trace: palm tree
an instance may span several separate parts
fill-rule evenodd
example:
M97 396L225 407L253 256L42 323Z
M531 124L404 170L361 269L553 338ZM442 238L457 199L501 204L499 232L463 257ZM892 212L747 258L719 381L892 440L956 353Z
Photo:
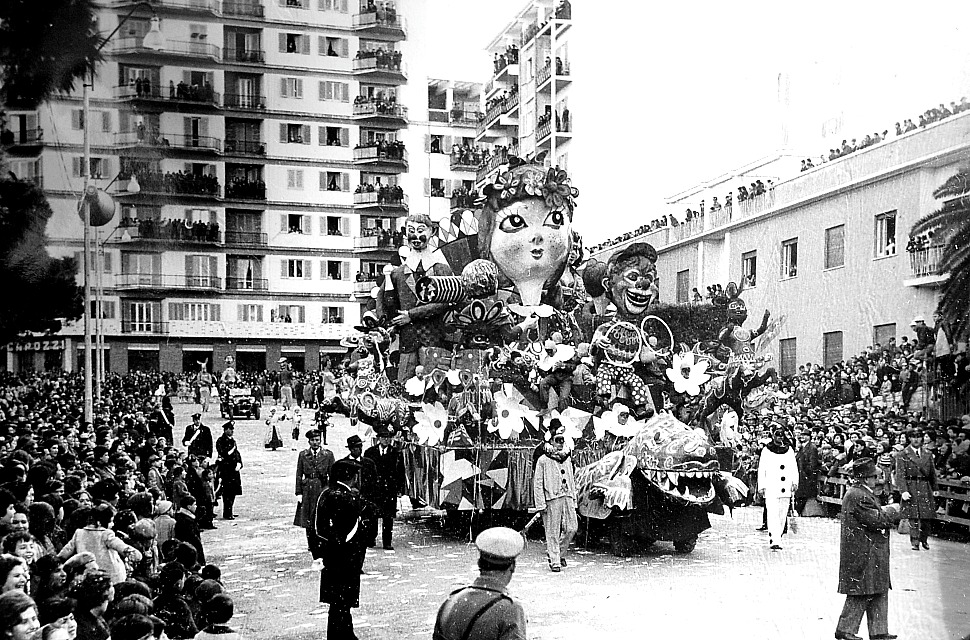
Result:
M931 231L936 238L945 238L945 245L939 267L940 273L948 273L949 277L943 285L937 310L945 324L951 326L953 339L966 336L970 327L970 165L962 168L933 192L934 198L945 202L939 209L916 222L909 233L911 238Z
M71 92L77 80L83 79L100 57L98 51L101 40L95 20L95 8L93 0L1 0L0 5L0 104L15 105L21 108L34 108L57 92Z

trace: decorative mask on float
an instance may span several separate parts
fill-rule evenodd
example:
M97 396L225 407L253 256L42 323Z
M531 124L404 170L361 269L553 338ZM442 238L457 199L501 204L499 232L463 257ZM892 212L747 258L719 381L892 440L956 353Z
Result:
M408 244L412 250L419 253L423 252L427 249L433 230L433 224L429 216L421 214L415 214L407 217L405 225L405 231Z
M544 169L538 165L526 164L516 158L511 158L508 171L499 173L494 182L485 186L483 192L486 200L479 218L479 242L481 257L493 261L505 277L512 282L524 305L535 306L540 304L544 289L556 285L566 267L572 241L571 223L578 190L570 186L566 172L556 168Z
M616 305L618 318L625 321L631 321L637 319L645 313L651 303L656 301L658 296L656 262L658 253L650 244L637 242L629 245L611 256L606 266L606 272L602 282L606 295Z

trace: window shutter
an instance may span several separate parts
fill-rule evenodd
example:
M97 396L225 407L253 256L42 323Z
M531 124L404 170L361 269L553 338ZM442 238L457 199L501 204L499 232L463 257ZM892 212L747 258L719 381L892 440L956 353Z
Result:
M297 307L299 319L298 322L303 323L305 322L305 305L301 305Z
M340 217L340 225L341 233L345 236L349 236L351 232L350 227L350 219L347 217Z
M221 321L221 305L217 303L213 304L210 304L210 320L217 321Z
M345 102L349 102L349 85L346 83L340 83L341 101Z
M303 144L310 145L312 140L311 129L310 125L302 125L301 130L302 134Z
M121 259L122 269L122 273L131 273L131 262L130 257L132 256L128 253L121 253L122 261ZM79 265L82 263L79 259Z
M320 260L320 280L327 280L327 260Z
M104 253L102 256L102 261L103 273L112 273L112 253Z
M327 191L327 174L324 170L319 173L319 190L323 191Z
M346 173L341 173L341 182L342 190L346 192L346 191L350 191L350 175Z
M287 233L289 230L288 225L287 214L280 214L281 227L282 233Z
M279 127L280 135L280 143L287 143L287 127L286 123L280 123Z
M183 117L183 132L186 137L187 138L191 136L192 128L192 118L188 117Z
M424 195L426 196L430 196L431 194L431 180L428 178L424 178Z
M281 259L281 278L288 278L288 261L285 259Z
M424 149L425 153L431 153L431 134L424 134Z
M195 263L194 256L186 255L185 258L185 272L187 277L190 278L194 277L196 275L195 268Z
M339 52L340 56L344 58L349 57L349 41L346 39L340 39L339 42L340 47Z
M318 100L322 101L326 100L326 86L328 84L324 81L319 81L318 86L319 91L319 95Z
M168 315L170 320L177 320L181 319L177 311L178 304L170 302L169 307Z
M285 98L288 97L287 84L287 78L281 78L280 83L281 92L281 96Z
M318 126L318 145L323 146L327 144L326 128L323 126Z
M303 79L295 79L295 97L302 99L303 95Z
M256 311L256 321L258 322L262 322L263 320L263 309L262 305L256 305L255 309Z
M110 132L112 128L111 111L102 111L102 128L103 132Z
M340 128L339 132L339 136L340 142L342 146L349 146L349 137L350 133L348 128Z
M208 120L201 117L199 127L200 136L204 137L208 137Z
M218 271L218 267L217 258L214 256L209 256L208 259L208 271L207 275L211 278L215 278Z
M340 2L340 11L344 13L348 13L348 0L339 0Z
M318 36L318 55L322 56L326 56L326 38L323 36Z
M350 280L350 266L351 266L349 261L341 261L341 276L342 280Z
M73 175L76 177L84 177L83 170L83 158L79 157L72 158L73 164Z
M277 35L279 35L279 50L282 54L286 52L286 45L287 37L286 33L281 32ZM281 0L281 5L283 1Z
M303 260L303 278L308 280L312 278L312 260Z
M304 184L303 180L304 174L303 170L295 170L295 176L296 189L301 190L304 188Z
M157 275L161 274L161 254L152 254L151 262L152 266L152 274Z
M301 231L305 234L312 234L312 220L311 216L307 215L303 215L301 218Z
M452 150L454 142L454 138L449 135L444 135L443 140L442 153L450 154Z
M310 35L299 35L301 54L310 54Z

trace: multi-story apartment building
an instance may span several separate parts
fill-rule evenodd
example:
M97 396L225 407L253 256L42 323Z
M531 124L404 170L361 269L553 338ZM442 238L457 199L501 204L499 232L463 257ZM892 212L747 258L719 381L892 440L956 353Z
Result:
M705 213L689 222L626 236L591 256L601 261L630 242L647 241L657 249L661 301L687 303L696 287L703 297L709 284L743 283L751 327L759 324L764 308L785 319L772 349L781 374L788 375L807 362L829 366L878 342L885 347L890 337L914 336L909 324L919 314L931 325L941 283L949 277L938 268L946 238L926 238L919 244L908 243L913 223L943 205L933 197L933 191L954 174L970 152L970 113L965 112L801 172L796 158L778 153L733 173L681 193L668 201L670 212L683 221L687 207L699 214L702 200L706 203ZM764 194L738 202L736 190L760 178L767 188ZM720 197L718 209L710 209L714 196ZM729 207L725 203L725 194L735 194Z
M531 0L493 40L486 49L493 59L493 75L483 88L483 113L477 126L475 140L487 154L477 173L476 180L479 189L506 160L508 154L530 159L545 153L544 164L568 169L568 157L573 131L573 118L569 107L572 82L570 59L570 40L572 20L570 3L557 0Z
M17 175L41 180L55 214L47 226L52 256L83 255L83 227L77 211L83 176L82 138L85 127L90 135L92 184L111 193L119 203L119 215L99 232L93 270L104 286L102 313L109 371L153 369L179 371L235 354L240 369L265 369L284 355L298 368L317 369L322 354L345 351L338 342L358 322L360 305L356 296L370 291L357 277L384 248L376 246L373 228L389 228L409 204L398 181L408 166L407 151L397 137L407 126L407 109L397 102L397 90L408 81L402 46L407 35L402 3L347 0L152 0L165 43L160 51L143 46L153 13L145 4L120 0L98 3L98 22L106 33L124 21L121 30L107 43L90 96L91 110L85 119L80 93L56 98L33 113L7 109L16 130L10 166ZM84 366L81 322L65 327L55 346L64 346L63 357L11 350L7 367Z

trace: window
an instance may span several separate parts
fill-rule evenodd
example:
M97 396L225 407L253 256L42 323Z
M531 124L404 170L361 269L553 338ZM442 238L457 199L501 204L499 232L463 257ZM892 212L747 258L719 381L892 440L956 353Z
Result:
M296 323L305 323L305 307L302 305L279 305L277 309L271 309L270 314L270 320L273 322Z
M796 338L788 338L779 340L780 354L780 369L779 374L783 377L788 377L793 375L797 372L796 349Z
M280 52L286 53L305 54L310 54L310 39L307 35L295 33L280 33L279 38Z
M289 8L306 9L308 4L310 0L280 0L280 5Z
M874 245L874 256L878 258L892 256L896 254L896 212L892 211L875 216Z
M238 321L247 322L263 322L263 312L262 305L256 304L239 304L237 310L238 314L237 317Z
M295 214L282 214L281 226L284 232L288 233L307 234L311 234L311 219L309 215Z
M100 121L101 132L112 132L111 111L102 111L92 110L91 114L96 127ZM75 130L84 130L84 117L82 109L77 109L72 111L72 128Z
M344 307L324 306L322 312L322 322L328 324L341 324L345 322Z
M335 260L324 260L321 264L321 278L332 280L350 280L350 262Z
M318 129L318 144L329 146L349 146L349 129L343 127L321 126Z
M785 279L797 277L798 242L796 237L793 239L787 240L782 243L781 270L781 278Z
M310 261L306 260L290 259L286 259L282 261L282 270L281 277L289 279L311 279L311 272Z
M220 305L209 303L177 302L169 302L169 320L208 321L220 321Z
M348 0L319 0L319 9L322 11L330 11L344 13L348 13Z
M346 173L331 171L322 171L320 174L320 183L319 187L321 191L350 191L350 175Z
M94 179L101 179L107 173L106 169L107 163L105 158L97 157L90 157L90 177ZM74 158L74 175L77 177L84 177L84 168L83 157Z
M112 272L112 254L106 252L101 254L101 261L102 273L108 274ZM74 257L77 263L79 273L83 273L83 252L79 251L74 254ZM92 271L96 273L98 264L97 265L96 252L93 251L89 253L90 263Z
M755 287L757 283L757 251L750 251L742 254L742 280L744 287L749 288Z
M680 304L688 303L689 299L690 287L690 274L689 269L677 272L676 277L676 302Z
M299 78L285 77L281 79L281 96L285 98L291 98L302 99L303 95L303 80Z
M104 319L115 319L115 301L110 301L102 300L101 305L101 317ZM90 318L97 318L97 301L92 299L90 309Z
M303 170L297 169L287 169L287 188L291 190L303 190Z
M327 216L324 218L325 228L321 232L331 236L348 236L351 234L350 227L350 219L342 216Z
M433 197L450 197L450 193L447 192L445 179L435 178L430 178L429 193L425 194Z
M825 230L825 252L824 269L830 269L844 266L844 237L845 229L844 225L839 225Z
M322 56L347 58L349 55L349 44L347 39L335 37L323 36L319 36L318 41L318 53Z
M324 101L332 101L349 102L349 86L347 83L331 81L320 81L319 86L319 100Z
M896 333L896 323L887 323L889 324L875 325L873 328L873 345L878 344L885 348L891 339L895 343Z
M823 366L826 370L843 359L843 334L841 331L823 333Z
M280 123L280 142L290 144L305 144L309 145L311 142L311 129L310 125L303 125L296 123Z

